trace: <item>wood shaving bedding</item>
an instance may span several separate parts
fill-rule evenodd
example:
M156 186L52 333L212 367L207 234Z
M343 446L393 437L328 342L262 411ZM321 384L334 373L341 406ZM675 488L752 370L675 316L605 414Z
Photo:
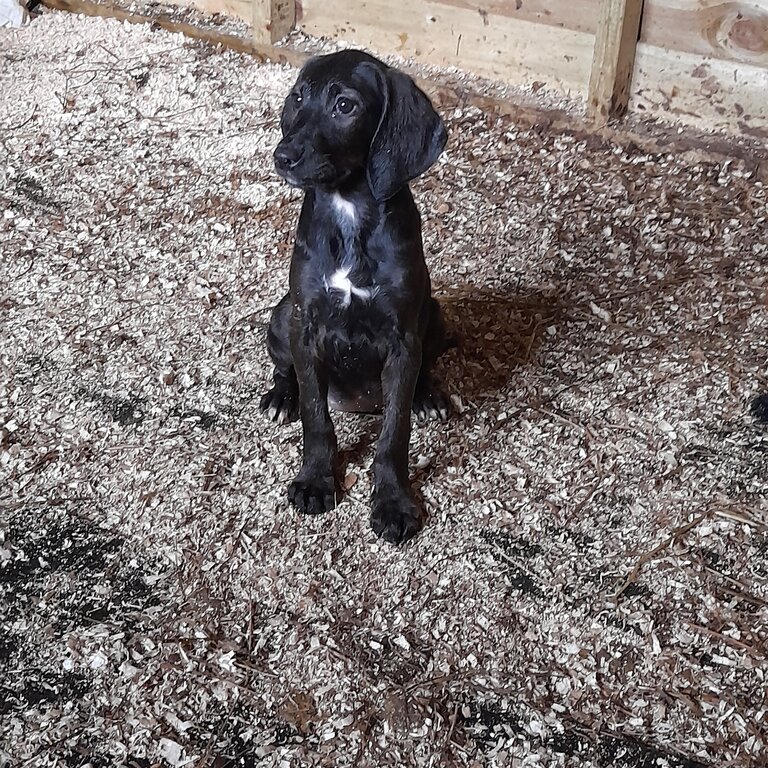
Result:
M256 407L272 373L263 339L270 308L286 289L288 260L300 198L271 171L278 110L296 72L143 27L47 12L27 29L1 32L0 247L0 586L0 759L13 766L295 766L758 766L764 763L768 626L768 436L749 413L749 400L768 389L766 361L768 250L765 185L748 159L715 160L596 142L585 136L517 125L466 108L446 111L451 140L438 165L415 184L434 287L462 344L441 365L456 412L449 423L415 426L410 464L429 519L421 536L400 550L379 542L367 526L371 463L378 422L370 417L336 415L347 495L336 511L319 519L297 517L284 491L300 464L300 428L270 425Z

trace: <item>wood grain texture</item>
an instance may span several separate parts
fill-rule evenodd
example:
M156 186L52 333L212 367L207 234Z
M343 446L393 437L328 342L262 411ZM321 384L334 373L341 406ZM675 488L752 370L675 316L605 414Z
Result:
M294 26L296 15L296 5L294 0L252 0L252 33L255 42L261 44L272 44L283 38L290 33Z
M669 49L768 66L768 0L645 0L642 18L640 41ZM438 7L448 5L475 11L490 22L494 16L507 17L595 34L597 27L599 0L462 0L429 0L428 4Z
M768 0L752 0L748 2L724 2L717 0L646 0L641 29L641 42L672 50L698 54L760 66L768 66Z
M572 96L586 96L593 37L589 33L500 16L484 16L475 9L418 0L399 4L395 13L389 0L370 0L366 3L347 0L304 0L299 25L301 31L314 36L325 36L367 47L375 51L412 57L420 63L459 67L477 74L517 85L538 83Z
M253 16L253 8L251 0L167 0L168 4L183 7L191 7L207 14L221 14L237 18L251 24Z
M704 57L697 54L675 51L640 43L637 49L632 93L629 104L630 110L674 121L701 129L719 131L756 138L764 141L768 140L768 68Z
M612 114L623 114L627 107L634 64L635 52L643 0L601 0L588 95L588 114L597 124L604 125Z
M484 2L480 0L427 0L427 5L437 8L441 6L452 6L477 13L489 24L493 21L493 17L505 17L594 34L597 24L599 0L488 0Z

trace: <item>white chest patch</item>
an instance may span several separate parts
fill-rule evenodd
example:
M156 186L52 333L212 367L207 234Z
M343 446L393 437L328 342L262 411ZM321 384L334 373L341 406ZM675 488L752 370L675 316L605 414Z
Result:
M352 295L363 300L368 300L376 294L376 289L362 288L355 286L349 278L350 268L339 268L329 277L326 276L325 281L326 289L339 291L342 295L342 301L345 307L351 303Z
M346 224L353 225L356 223L357 217L357 210L354 203L344 198L337 192L333 196L333 207Z

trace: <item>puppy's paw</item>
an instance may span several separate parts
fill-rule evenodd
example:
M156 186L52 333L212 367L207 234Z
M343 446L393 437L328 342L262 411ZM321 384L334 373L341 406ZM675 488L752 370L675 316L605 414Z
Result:
M422 391L417 390L414 396L412 410L418 421L436 420L447 421L451 409L449 399L438 387L434 386Z
M259 407L262 412L266 413L273 422L280 424L296 421L299 417L299 404L298 391L284 384L277 384L261 397Z
M372 529L379 537L392 544L401 544L413 537L422 528L422 516L420 510L407 493L403 491L394 492L378 492L374 495L372 512L370 520Z
M316 515L328 512L336 506L336 489L333 477L325 477L321 476L305 479L300 476L288 486L288 495L291 502L298 511L305 514Z

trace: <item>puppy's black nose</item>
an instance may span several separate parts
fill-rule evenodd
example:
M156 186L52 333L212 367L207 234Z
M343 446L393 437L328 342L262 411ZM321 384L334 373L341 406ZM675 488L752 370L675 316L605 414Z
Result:
M280 143L274 151L274 158L275 166L280 170L289 170L297 165L303 154L303 148L293 145Z

